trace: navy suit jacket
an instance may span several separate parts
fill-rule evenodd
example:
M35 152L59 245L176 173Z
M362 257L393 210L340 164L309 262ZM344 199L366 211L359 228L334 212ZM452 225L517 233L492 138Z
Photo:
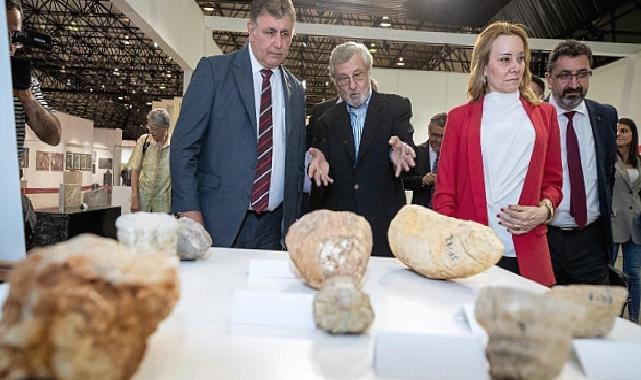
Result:
M618 118L616 109L610 105L603 104L585 99L595 143L598 184L599 203L602 225L604 229L603 233L606 238L607 250L604 254L609 255L609 250L612 245L612 225L611 221L612 207L612 191L614 183L616 156L616 133Z
M314 135L314 145L323 152L329 164L330 174L334 181L325 190L325 207L332 210L351 211L366 218L372 228L373 240L372 256L392 256L387 237L387 233L391 220L406 202L403 184L400 178L396 178L390 158L389 138L395 135L413 147L413 128L410 122L412 114L410 101L406 98L396 95L372 92L359 149L358 157L355 157L354 139L349 114L344 103L335 104L320 117Z
M172 212L198 210L202 213L206 228L211 235L215 246L229 247L233 244L249 206L257 159L256 149L257 129L253 83L248 44L240 50L231 54L202 58L193 74L190 84L184 97L180 114L171 142L170 161L172 188ZM304 168L305 132L304 90L300 82L284 67L280 67L286 111L286 159L284 192L282 235L286 233L288 228L301 213Z

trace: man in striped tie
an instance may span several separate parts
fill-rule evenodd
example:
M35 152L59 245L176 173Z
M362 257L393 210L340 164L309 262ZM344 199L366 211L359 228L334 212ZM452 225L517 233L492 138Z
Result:
M204 224L212 236L215 246L261 249L282 249L282 239L288 228L301 213L305 146L305 131L304 90L300 82L282 66L288 54L294 31L295 11L291 0L254 0L252 6L248 28L248 43L244 48L232 54L203 58L194 73L184 98L180 116L171 143L172 210Z

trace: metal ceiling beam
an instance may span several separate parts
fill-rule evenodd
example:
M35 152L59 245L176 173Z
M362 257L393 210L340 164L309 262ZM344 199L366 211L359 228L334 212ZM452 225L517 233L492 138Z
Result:
M379 40L414 43L444 45L466 47L473 47L477 34L452 33L448 32L436 32L401 30L358 26L297 23L295 29L296 34L340 37L354 39ZM592 50L594 56L627 57L641 53L641 44L631 43L619 43L592 41L584 41ZM246 32L248 19L213 16L205 16L205 26L213 30L240 33ZM530 49L534 50L549 51L562 40L558 39L529 39Z

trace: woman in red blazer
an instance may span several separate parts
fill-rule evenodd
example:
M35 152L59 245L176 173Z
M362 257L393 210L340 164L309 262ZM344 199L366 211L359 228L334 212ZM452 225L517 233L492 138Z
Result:
M562 197L562 173L559 129L556 114L552 106L539 100L530 89L531 75L528 68L530 57L526 33L522 26L498 21L487 27L478 37L472 54L472 68L468 85L469 102L454 108L449 112L441 149L436 189L433 201L433 208L442 214L491 226L505 245L504 256L498 265L546 286L554 285L555 281L546 236L546 222L551 219Z

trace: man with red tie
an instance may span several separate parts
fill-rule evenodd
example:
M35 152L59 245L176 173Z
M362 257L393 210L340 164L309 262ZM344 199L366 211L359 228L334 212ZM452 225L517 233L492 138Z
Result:
M563 173L563 199L558 208L555 218L549 223L548 240L557 284L608 284L608 257L612 245L611 212L612 187L614 180L614 167L616 159L617 110L611 106L585 99L589 86L592 55L590 48L581 42L565 41L560 43L551 51L545 76L551 91L549 101L556 109L560 129Z
M181 111L171 142L170 166L172 185L172 211L191 218L204 225L211 235L215 246L257 249L282 249L282 240L288 228L301 213L305 150L304 91L302 84L283 65L289 51L294 31L295 11L291 0L253 0L248 25L248 43L237 52L202 59L194 72L182 104Z

